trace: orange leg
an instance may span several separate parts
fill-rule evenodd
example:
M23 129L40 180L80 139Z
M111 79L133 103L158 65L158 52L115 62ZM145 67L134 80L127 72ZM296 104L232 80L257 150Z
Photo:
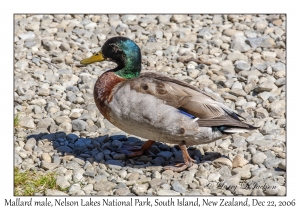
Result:
M180 172L186 169L187 168L192 166L193 162L197 162L189 156L187 149L185 145L186 144L180 143L179 146L182 151L183 159L184 159L184 163L177 164L174 166L165 166L164 169L167 170L172 170L176 172Z
M118 150L121 152L125 154L129 157L133 157L142 155L142 154L150 148L155 141L151 140L148 140L148 141L144 143L141 147L137 146L124 146L120 149Z

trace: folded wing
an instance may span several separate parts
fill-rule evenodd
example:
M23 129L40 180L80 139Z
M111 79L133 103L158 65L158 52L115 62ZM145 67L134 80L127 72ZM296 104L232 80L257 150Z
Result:
M195 87L188 84L159 74L153 73L144 73L139 77L128 81L132 90L146 94L150 94L163 101L167 104L185 112L196 117L198 122L199 126L205 126L209 127L218 126L230 126L239 128L252 129L256 128L245 123L240 120L235 112L221 103L215 100L211 97Z

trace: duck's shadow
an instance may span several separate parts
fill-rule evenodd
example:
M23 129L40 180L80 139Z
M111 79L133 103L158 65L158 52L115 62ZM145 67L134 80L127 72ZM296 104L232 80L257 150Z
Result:
M164 166L179 163L184 163L183 159L182 152L177 145L171 146L156 141L143 155L131 158L128 158L125 153L120 153L120 148L125 145L128 146L140 146L145 142L138 138L131 136L128 137L124 135L104 135L93 138L87 137L80 137L74 134L67 134L64 132L58 132L54 133L46 133L32 134L26 137L27 139L34 138L37 142L41 140L42 144L38 144L43 151L45 146L49 146L49 141L55 150L63 156L68 155L72 155L76 158L93 163L96 162L106 164L109 166L116 166L138 168L145 168L149 166ZM197 163L211 161L212 161L222 156L217 152L206 152L203 155L199 150L194 147L189 147L188 151L191 157L197 161Z

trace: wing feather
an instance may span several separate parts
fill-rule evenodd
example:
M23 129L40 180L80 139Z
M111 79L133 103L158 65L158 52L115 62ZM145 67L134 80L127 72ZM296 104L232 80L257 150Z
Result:
M177 80L155 73L142 73L140 77L128 80L124 83L129 84L131 89L145 94L149 94L154 96L159 99L161 99L164 103L179 109L179 108L183 108L187 113L199 118L197 121L200 126L220 126L224 125L231 126L246 128L250 128L248 124L241 122L234 110L232 110L197 88L181 81Z

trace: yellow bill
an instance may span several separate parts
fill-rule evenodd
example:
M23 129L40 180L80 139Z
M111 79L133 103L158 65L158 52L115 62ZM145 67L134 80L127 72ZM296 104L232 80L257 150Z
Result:
M90 64L96 62L100 62L106 59L104 58L102 52L98 52L96 53L90 57L88 58L86 58L80 61L81 64L86 64L84 65Z

